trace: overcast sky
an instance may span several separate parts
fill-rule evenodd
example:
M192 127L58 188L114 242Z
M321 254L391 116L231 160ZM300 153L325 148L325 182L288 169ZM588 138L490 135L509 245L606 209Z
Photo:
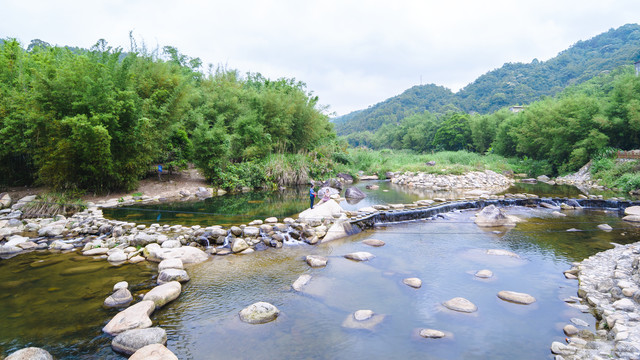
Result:
M542 0L526 1L470 0L406 1L290 0L273 1L229 0L224 1L130 0L0 0L0 38L18 38L26 47L32 39L40 39L54 45L67 45L88 48L103 38L112 46L129 50L129 32L132 31L139 44L144 42L149 49L171 45L187 56L200 58L204 64L224 65L242 72L259 72L270 78L288 77L303 81L320 99L320 103L329 106L329 112L341 115L370 106L400 93L414 85L434 83L457 91L479 76L508 62L530 62L534 59L547 60L573 44L625 24L640 22L640 0Z

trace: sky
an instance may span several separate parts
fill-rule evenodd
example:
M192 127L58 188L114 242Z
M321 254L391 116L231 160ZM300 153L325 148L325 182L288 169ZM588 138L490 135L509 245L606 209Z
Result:
M34 38L56 45L89 48L102 38L111 46L130 50L129 32L141 44L152 50L172 46L185 55L203 60L203 72L211 64L237 70L241 73L256 72L273 79L284 77L304 82L331 116L342 115L371 106L416 85L433 83L457 91L483 74L510 62L530 62L535 58L544 62L576 43L625 24L640 22L640 0L447 0L352 1L348 0L208 0L54 0L0 0L0 38L16 38L26 47Z

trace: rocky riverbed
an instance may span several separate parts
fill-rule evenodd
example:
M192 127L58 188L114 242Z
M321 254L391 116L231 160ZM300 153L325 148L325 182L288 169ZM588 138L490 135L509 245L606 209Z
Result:
M330 201L303 212L296 218L279 219L275 218L256 219L246 224L224 228L218 225L209 227L153 224L149 226L107 219L102 216L101 207L114 206L137 201L154 202L160 198L112 199L90 205L87 209L70 217L59 216L45 219L21 219L21 206L35 198L26 197L12 204L10 208L0 210L0 256L11 256L36 249L47 249L65 251L81 251L85 256L100 257L115 264L126 262L149 261L159 262L158 287L150 292L143 301L127 308L140 307L130 311L132 317L113 318L109 323L128 324L115 332L108 324L103 331L116 336L114 349L129 354L136 353L131 343L138 344L136 349L166 342L161 329L129 333L134 340L117 338L122 333L152 326L149 317L152 312L180 295L180 283L190 280L183 265L204 261L212 255L221 256L232 254L242 255L272 247L279 248L288 241L301 241L312 244L350 235L343 225L353 216L361 213L391 209L409 209L433 204L435 200L424 200L409 204L384 204L354 212L344 211L336 201ZM551 350L568 358L585 358L614 351L617 356L632 359L638 340L634 324L638 317L637 300L638 276L637 272L639 245L619 253L614 252L598 262L606 265L594 266L586 259L575 272L581 281L581 295L597 310L599 305L606 324L592 337L584 333L567 345L554 343ZM473 188L475 184L485 188L492 184L497 188L512 182L501 175L486 172L454 180L446 178L453 185L457 180L460 188ZM406 174L395 182L418 187L435 180L437 188L444 187L444 178L433 178L423 175ZM612 308L605 308L604 301L598 301L593 289L585 286L593 276L590 272L599 276L595 289L608 295ZM121 302L116 306L127 306L130 302L125 286L115 287L110 301ZM471 190L468 199L504 199L485 190ZM620 269L628 263L628 278L618 278L621 270L616 271L618 262L624 260ZM617 302L625 298L615 298L614 294L627 294L628 301ZM516 193L513 198L530 198L536 196ZM610 278L613 287L597 286ZM624 317L618 316L619 307L631 315ZM616 262L613 272L603 266ZM211 192L206 190L200 192L202 196L212 196ZM359 261L366 260L366 256L357 253ZM154 306L142 306L150 301ZM613 290L615 284L621 291Z

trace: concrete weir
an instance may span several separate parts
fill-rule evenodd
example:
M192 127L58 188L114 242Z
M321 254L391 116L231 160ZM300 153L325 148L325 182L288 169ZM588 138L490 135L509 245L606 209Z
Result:
M476 209L481 209L487 206L492 205L499 207L518 206L538 206L542 203L546 203L558 207L563 203L577 203L582 209L601 209L616 210L622 213L627 207L640 205L640 201L630 201L591 199L549 198L528 198L526 199L507 199L459 201L448 202L436 205L398 210L390 210L365 213L352 217L349 221L351 228L356 227L362 230L368 229L380 224L400 222L431 218L438 214L450 212L457 210ZM351 233L357 232L352 229Z

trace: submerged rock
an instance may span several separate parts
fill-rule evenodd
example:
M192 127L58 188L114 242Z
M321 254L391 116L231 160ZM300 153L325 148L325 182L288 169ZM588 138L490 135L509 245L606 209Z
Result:
M307 274L304 274L299 276L297 280L292 284L292 288L296 291L301 291L304 286L311 280L311 275Z
M381 240L375 239L367 239L361 242L363 243L363 244L375 247L385 246L385 242Z
M239 314L241 320L248 323L253 324L261 324L269 322L275 320L279 314L279 310L273 305L269 303L265 302L257 302L240 311Z
M376 314L370 310L359 310L352 314L349 314L342 324L342 327L353 329L362 329L371 331L375 330L375 327L383 321L386 316L381 314Z

